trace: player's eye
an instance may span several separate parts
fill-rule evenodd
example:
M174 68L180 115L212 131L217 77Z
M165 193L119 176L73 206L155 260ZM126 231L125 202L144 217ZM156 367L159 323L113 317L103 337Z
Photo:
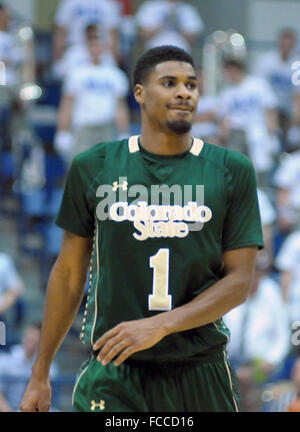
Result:
M194 82L190 82L186 84L187 88L191 89L195 89L197 86L198 85Z
M162 85L167 88L169 87L173 87L174 85L174 81L172 80L166 80L168 81L163 81Z

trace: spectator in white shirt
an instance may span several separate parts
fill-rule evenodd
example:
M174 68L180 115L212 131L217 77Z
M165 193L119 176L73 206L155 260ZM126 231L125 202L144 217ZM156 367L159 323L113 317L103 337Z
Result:
M70 71L75 69L81 66L91 62L91 59L89 51L88 46L89 41L99 38L103 45L102 64L106 64L114 66L117 66L117 63L101 31L98 25L94 24L89 24L85 29L85 38L84 43L73 45L66 50L64 55L62 59L58 61L53 65L53 69L54 77L59 80L64 80Z
M67 161L80 152L86 150L96 144L105 141L112 141L128 134L129 124L129 113L126 99L129 87L127 77L123 71L116 67L102 63L103 46L99 39L91 39L88 43L89 51L92 62L71 72L66 79L64 85L64 93L60 104L58 116L58 129L55 139L55 147Z
M281 294L280 288L276 282L267 275L268 261L264 261L264 257L258 257L257 266L247 301L229 312L224 316L224 320L231 332L231 336L228 346L228 355L235 366L240 385L243 402L246 411L252 411L259 403L259 390L256 385L266 381L282 364L290 350L290 332L287 308Z
M214 96L204 94L204 75L203 70L199 68L197 71L198 86L200 97L197 109L197 113L194 119L192 130L192 135L195 137L216 145L221 145L220 137L219 124L219 118L218 111L219 107L218 98Z
M22 344L16 345L12 347L9 353L4 353L0 354L0 412L6 412L17 411L31 374L31 370L36 356L40 338L41 326L38 324L30 324L26 327L23 338ZM58 371L55 363L51 366L50 377L54 378Z
M196 8L186 2L175 0L149 0L141 5L136 14L136 20L141 40L144 41L145 49L149 49L162 45L172 45L177 46L189 52L197 37L203 30L204 27L203 22Z
M275 261L276 268L280 271L280 281L283 296L288 305L289 315L290 322L300 321L300 248L300 230L293 232L286 238L277 255Z
M224 70L225 76L230 85L220 93L220 115L223 121L222 128L222 132L226 147L242 152L249 156L253 163L257 174L259 186L266 186L268 182L267 176L274 163L274 157L280 150L280 143L277 136L278 132L277 100L270 86L264 79L250 75L246 71L246 66L242 60L229 58L224 61Z
M293 63L299 60L299 55L295 49L297 41L296 31L287 28L280 30L277 49L262 54L258 59L254 68L254 73L264 78L268 81L277 97L280 120L280 124L283 131L283 140L285 140L287 131L291 127L295 128L300 125L300 85L297 86L293 84L292 75L294 74ZM295 129L291 130L289 136L292 137L296 133ZM300 142L300 132L298 132L298 139Z
M11 88L17 84L18 84L18 77L17 70L18 66L22 64L23 58L23 53L21 47L18 45L16 35L12 32L10 28L11 20L11 15L9 9L0 2L0 61L5 64L5 85Z
M256 272L254 277L247 302L233 309L224 316L224 320L227 324L231 332L231 337L228 347L228 355L233 359L235 364L240 366L245 365L253 365L253 361L257 359L261 360L261 367L268 374L278 366L285 358L289 351L290 345L290 332L288 314L286 305L282 297L280 287L268 274L264 267L268 268L268 262L263 259L258 260Z
M118 57L118 52L119 34L118 27L120 23L120 6L115 0L62 0L59 5L55 17L54 47L53 58L54 62L61 60L65 49L76 44L81 44L84 40L84 30L88 24L95 23L103 30L106 40L109 44L114 56Z
M268 402L265 404L264 411L271 412L300 412L300 357L296 357L293 363L290 378L289 380L284 380L277 383L266 386L264 393L267 394Z
M279 230L284 233L289 233L300 220L300 150L285 155L275 173L272 181L277 189L277 201Z
M260 189L257 190L258 195L258 199L262 226L264 242L264 249L258 251L259 255L264 255L269 261L269 267L271 270L273 263L273 241L274 227L277 220L277 214L269 197L266 192Z
M297 59L297 55L295 51L296 41L296 35L294 31L286 29L280 32L277 49L261 54L256 63L254 68L254 72L268 81L277 97L278 101L278 106L281 111L290 116L293 102L292 98L295 88L292 83L292 73L293 75L292 63Z

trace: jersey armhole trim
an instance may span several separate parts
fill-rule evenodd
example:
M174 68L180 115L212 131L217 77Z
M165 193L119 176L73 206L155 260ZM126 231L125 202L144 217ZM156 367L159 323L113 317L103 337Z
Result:
M128 141L129 152L131 153L135 153L135 152L139 151L139 147L138 142L139 135L133 135L135 136L131 136Z
M202 140L197 138L193 138L193 142L192 146L189 151L195 156L199 156L203 148L204 144ZM129 138L128 142L129 152L132 153L139 151L139 147L138 143L139 135L134 135Z
M200 139L197 138L193 138L193 143L191 149L190 147L190 152L195 156L199 156L203 148L204 144L204 142Z

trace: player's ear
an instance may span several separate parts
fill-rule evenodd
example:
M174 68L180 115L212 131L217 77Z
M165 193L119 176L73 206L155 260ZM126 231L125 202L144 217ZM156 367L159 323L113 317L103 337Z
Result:
M134 93L135 99L141 106L144 102L144 86L143 86L140 84L136 84L134 88Z

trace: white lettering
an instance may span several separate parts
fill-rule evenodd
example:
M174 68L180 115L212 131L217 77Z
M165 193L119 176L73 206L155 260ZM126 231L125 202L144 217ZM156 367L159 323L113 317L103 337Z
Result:
M116 202L110 207L109 212L111 219L117 222L121 222L123 221L128 220L127 211L128 207L128 203L126 202ZM119 209L123 209L123 215L119 215L118 212Z

